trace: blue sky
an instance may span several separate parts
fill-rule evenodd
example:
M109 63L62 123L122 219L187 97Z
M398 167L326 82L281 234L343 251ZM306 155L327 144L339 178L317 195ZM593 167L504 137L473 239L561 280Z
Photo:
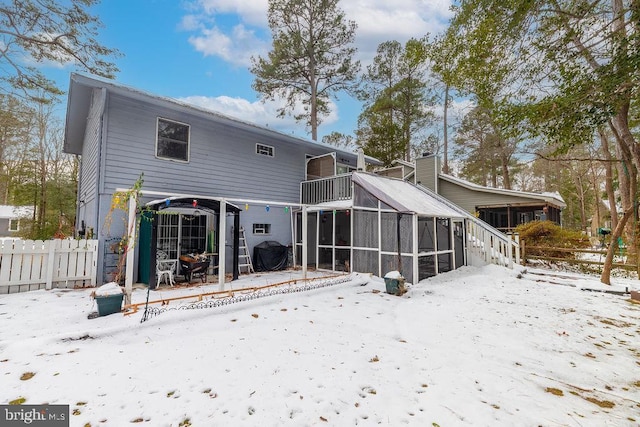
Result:
M125 55L115 61L120 71L116 78L117 82L155 94L187 101L251 122L303 137L310 137L303 123L295 123L292 118L278 119L276 115L277 102L263 104L251 87L253 76L248 70L250 56L266 54L272 45L266 20L267 0L104 0L92 10L102 21L105 27L100 30L99 41L106 46L118 49ZM364 68L371 60L379 43L389 40L405 41L411 37L420 37L428 33L436 34L443 29L449 16L450 0L342 0L340 4L348 19L354 20L358 25L355 44ZM330 115L319 128L319 138L333 131L352 134L355 129L361 104L347 95L341 95ZM56 79L66 91L71 68L44 70L46 74Z

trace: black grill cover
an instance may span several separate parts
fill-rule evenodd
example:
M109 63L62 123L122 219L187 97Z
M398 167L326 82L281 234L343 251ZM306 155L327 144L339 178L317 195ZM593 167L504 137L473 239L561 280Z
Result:
M287 267L288 255L288 247L281 244L275 241L264 241L253 248L253 264L255 271L273 271L282 270Z

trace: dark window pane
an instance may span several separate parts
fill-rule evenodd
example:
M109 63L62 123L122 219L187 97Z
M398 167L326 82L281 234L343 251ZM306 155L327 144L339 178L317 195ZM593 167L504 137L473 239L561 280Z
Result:
M183 143L179 143L165 139L158 139L158 145L157 156L167 158L188 161L188 145Z
M185 161L189 161L189 126L187 125L158 118L157 150L156 155L159 157Z
M189 126L182 124L161 119L158 119L158 138L166 138L178 141L188 142L189 138Z

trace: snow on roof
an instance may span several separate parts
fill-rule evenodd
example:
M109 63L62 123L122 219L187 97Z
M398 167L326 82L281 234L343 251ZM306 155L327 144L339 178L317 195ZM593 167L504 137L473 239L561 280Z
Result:
M523 197L527 197L544 201L555 205L562 208L566 208L566 204L561 195L557 192L546 192L538 193L504 189L482 186L451 175L440 173L438 177L445 180L464 187L477 191Z
M371 174L358 172L352 174L352 179L354 183L359 185L383 202L400 212L415 213L421 215L450 218L461 218L465 216L462 213L455 210L450 207L444 202L440 200L440 196L428 194L409 182L398 179L385 177Z
M29 206L18 206L4 205L0 205L0 218L8 218L12 219L17 218L28 216L33 214L33 207Z

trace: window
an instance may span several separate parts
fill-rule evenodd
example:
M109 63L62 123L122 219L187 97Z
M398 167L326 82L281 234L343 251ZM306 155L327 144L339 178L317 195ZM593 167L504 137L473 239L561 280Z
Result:
M253 234L259 234L261 235L270 234L270 230L271 224L260 224L256 223L254 224L253 225Z
M156 156L159 158L189 162L189 145L190 127L189 125L161 118L158 118L157 129Z
M257 143L259 144L256 144L256 153L262 155L268 156L270 157L274 157L274 147L266 145L261 144Z
M10 219L9 222L9 231L18 231L19 229L19 219Z

